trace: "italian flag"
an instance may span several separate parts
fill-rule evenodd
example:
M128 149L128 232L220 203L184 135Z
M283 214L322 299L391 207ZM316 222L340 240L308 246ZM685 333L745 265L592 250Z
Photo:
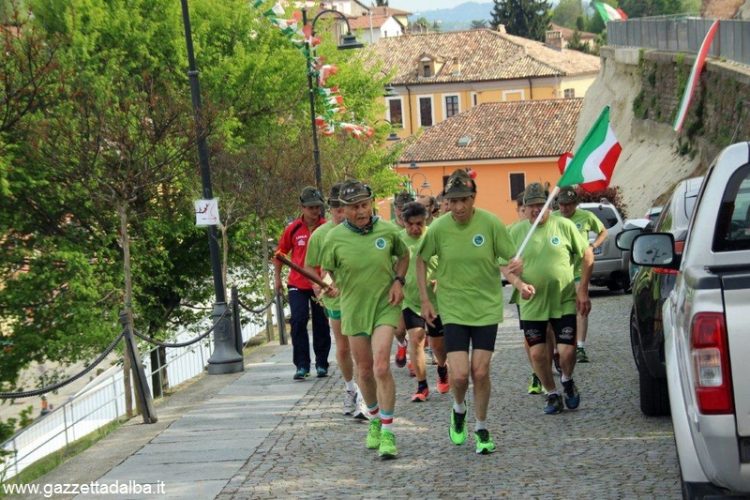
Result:
M621 147L610 124L609 115L609 106L606 106L569 163L557 184L558 188L577 184L590 193L608 188L617 161L621 152Z
M595 1L592 4L599 14L604 22L626 20L628 17L622 9L613 7L607 3Z
M702 43L691 70L685 90L681 100L673 126L674 130L679 133L682 129L693 94L699 83L700 75L704 66L707 56L719 25L719 20L715 20L711 25Z

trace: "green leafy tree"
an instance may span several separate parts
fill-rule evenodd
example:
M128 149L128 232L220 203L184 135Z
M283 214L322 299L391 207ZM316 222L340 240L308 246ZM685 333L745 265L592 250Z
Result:
M481 19L483 20L472 20L471 23L471 29L485 29L489 26L487 20Z
M545 0L494 0L491 24L494 30L501 24L505 26L506 31L511 34L537 40L543 41L550 22L550 4Z
M583 8L580 0L561 0L554 8L552 11L551 21L559 25L573 29L577 27L576 22L578 18L583 16Z
M665 15L674 14L682 12L682 4L681 0L619 0L619 7L631 18Z
M388 7L389 3L389 0L376 0L376 5L380 7Z

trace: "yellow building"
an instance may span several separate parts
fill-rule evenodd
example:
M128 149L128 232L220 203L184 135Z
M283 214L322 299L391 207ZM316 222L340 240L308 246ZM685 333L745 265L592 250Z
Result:
M457 32L414 34L382 39L369 47L371 60L386 74L393 75L390 81L393 91L385 99L385 118L393 124L401 138L413 135L420 128L429 128L457 114L484 103L582 97L599 73L600 61L598 57L562 48L560 36L550 38L547 44L507 34L502 26L497 30L485 29Z
M439 123L414 140L403 152L396 169L397 173L406 176L416 193L435 196L441 192L448 177L457 168L471 168L477 175L477 206L491 211L507 224L516 220L515 197L531 182L556 184L560 176L557 161L562 154L573 149L577 124L582 106L582 99L551 99L515 102L484 103ZM384 209L384 217L390 215Z

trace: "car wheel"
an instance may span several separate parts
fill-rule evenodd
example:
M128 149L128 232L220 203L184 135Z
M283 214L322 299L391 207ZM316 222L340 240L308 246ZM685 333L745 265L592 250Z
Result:
M667 381L666 378L657 378L652 376L644 370L639 372L640 400L641 411L648 416L665 416L670 415L670 410Z
M643 369L645 370L643 359L641 355L640 338L635 310L632 306L630 317L630 338L633 357L636 367L639 372Z

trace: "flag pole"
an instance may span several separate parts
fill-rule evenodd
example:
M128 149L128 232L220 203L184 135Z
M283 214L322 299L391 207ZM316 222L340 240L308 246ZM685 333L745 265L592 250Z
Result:
M522 254L529 241L531 236L538 225L542 217L551 204L552 201L559 191L559 186L556 185L552 192L550 192L548 198L539 214L536 218L522 243L513 259L520 258Z

